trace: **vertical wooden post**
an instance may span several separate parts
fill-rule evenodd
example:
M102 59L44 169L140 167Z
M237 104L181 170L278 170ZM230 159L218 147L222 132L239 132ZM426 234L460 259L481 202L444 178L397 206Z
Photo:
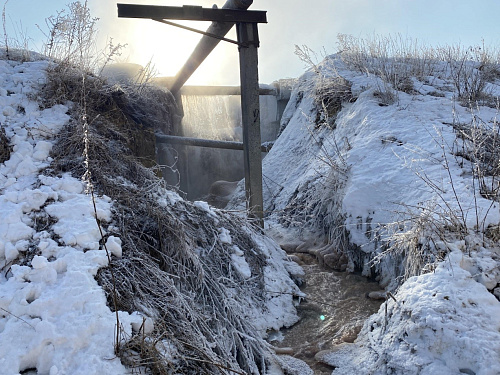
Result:
M238 40L243 46L239 48L241 91L241 97L244 151L245 183L246 195L248 208L251 214L259 220L261 226L263 227L263 199L262 176L261 142L260 127L259 83L258 74L258 54L259 40L257 23L237 23L237 30Z

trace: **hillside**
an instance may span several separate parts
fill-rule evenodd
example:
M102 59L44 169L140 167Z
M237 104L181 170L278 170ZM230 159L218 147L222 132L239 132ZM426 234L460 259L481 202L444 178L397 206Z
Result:
M276 365L275 355L263 339L267 330L293 324L297 319L292 299L301 294L288 271L300 277L301 271L276 244L244 220L212 208L202 202L187 202L168 189L152 168L146 168L154 157L154 120L168 115L169 94L154 88L144 89L139 96L133 88L107 86L106 82L64 64L56 64L46 60L25 61L1 59L0 120L2 127L0 185L0 374L73 374L180 373L264 373ZM158 98L164 99L164 107L157 107ZM137 112L149 108L147 116Z
M500 325L499 174L499 143L498 100L500 85L497 62L480 50L428 50L415 54L413 48L382 39L371 42L345 36L341 40L341 52L315 64L308 49L298 48L298 53L311 67L298 81L281 124L281 134L263 162L264 185L268 232L280 241L285 249L298 260L303 252L316 256L321 263L333 269L357 272L377 280L387 291L387 299L378 313L368 319L354 344L344 343L330 351L317 353L316 359L336 367L332 374L500 374ZM230 203L231 208L241 207L243 195L240 190Z

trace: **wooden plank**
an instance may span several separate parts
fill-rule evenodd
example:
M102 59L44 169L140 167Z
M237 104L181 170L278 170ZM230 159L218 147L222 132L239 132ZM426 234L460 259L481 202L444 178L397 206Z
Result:
M253 11L230 9L223 9L203 8L200 6L185 6L181 7L165 6L144 5L132 4L117 4L118 8L118 17L123 18L135 18L158 19L205 21L235 23L244 22L267 23L267 18L266 11Z
M183 86L180 91L180 95L193 96L214 96L237 95L241 95L241 88L238 86ZM268 95L277 96L277 91L273 88L259 88L259 95Z
M241 142L223 141L203 139L198 138L163 135L157 134L156 139L157 143L165 143L192 146L211 148L227 149L244 151L244 144ZM273 144L268 144L264 145L259 145L261 152L268 152L271 148Z
M244 157L245 177L245 185L248 208L251 215L257 218L261 226L264 226L262 174L262 162L260 150L261 143L260 124L259 86L258 69L258 48L259 42L257 24L247 23L239 23L237 26L238 42L248 45L248 48L239 48L242 116L243 128Z

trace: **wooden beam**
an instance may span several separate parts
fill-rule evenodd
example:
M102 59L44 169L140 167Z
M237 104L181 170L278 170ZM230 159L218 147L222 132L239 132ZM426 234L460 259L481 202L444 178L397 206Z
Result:
M163 135L157 134L156 139L158 143L165 143L192 146L211 148L238 150L243 151L244 149L244 144L241 142L224 141L210 140L197 138L187 137L183 137L167 135ZM261 152L268 152L272 148L272 144L267 144L263 145L260 145Z
M241 88L238 86L183 86L180 90L180 95L191 96L214 96L221 95L219 96L234 95L241 95ZM277 91L273 88L259 88L259 95L268 95L277 96Z
M258 51L259 41L257 24L253 23L237 23L237 29L238 41L243 44L248 46L248 48L239 48L241 92L242 119L243 125L244 160L245 174L245 186L248 209L251 215L258 219L260 225L264 227L263 197L262 174L262 160L260 150L261 143L260 122L259 87L258 68Z
M123 18L135 18L158 19L181 20L203 21L224 22L237 23L242 22L263 23L267 23L266 11L245 11L234 9L222 9L204 8L200 6L185 6L181 7L165 6L142 5L132 4L118 4L118 17Z
M175 95L191 76L218 44L220 40L204 35L185 64L177 74L174 82L170 90ZM229 31L233 27L234 23L226 22L213 22L207 30L207 33L224 37ZM227 0L222 9L231 9L235 10L246 11L253 2L253 0Z

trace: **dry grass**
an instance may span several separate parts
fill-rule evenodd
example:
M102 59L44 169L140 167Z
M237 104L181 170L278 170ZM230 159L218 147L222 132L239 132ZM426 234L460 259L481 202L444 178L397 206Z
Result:
M424 78L428 76L438 76L452 81L457 96L461 101L463 105L479 102L485 104L491 103L490 94L487 83L500 78L499 51L481 44L473 46L453 45L434 47L421 43L415 39L398 35L381 36L375 35L365 38L355 37L351 35L338 34L338 47L343 61L351 68L366 74L373 74L391 85L394 90L409 93L413 92L412 78Z
M139 104L154 113L155 103L143 103L124 93L117 96L107 91L94 92L94 83L90 80L91 87L83 86L78 80L69 82L56 80L55 85L46 87L45 95L50 97L51 87L73 88L71 92L86 92L86 114L89 119L88 150L88 167L92 172L92 182L97 192L113 198L113 228L107 230L107 235L117 235L123 240L123 258L111 260L115 280L118 309L131 312L138 311L156 320L156 329L145 338L134 336L121 343L121 355L125 363L136 371L146 368L155 374L263 373L266 366L265 357L270 350L245 317L247 310L262 303L265 298L263 294L263 267L266 261L263 255L251 250L257 248L250 236L251 228L241 219L220 214L215 217L187 202L169 202L165 183L155 175L154 170L145 167L137 157L133 139L138 137L153 140L148 149L154 156L154 142L155 116L150 116L151 128L140 123L145 119L133 115L137 110L130 110ZM53 151L54 160L48 173L55 174L70 172L76 177L85 175L86 171L83 161L83 126L81 118L84 109L75 103L73 119L63 132ZM230 231L235 245L244 250L253 275L252 279L244 280L233 267L231 261L231 246L218 241L218 230L222 226ZM103 268L98 272L97 279L107 293L111 307L113 286L110 268ZM175 356L170 356L162 350L166 346L175 348ZM78 104L82 98L72 97Z

